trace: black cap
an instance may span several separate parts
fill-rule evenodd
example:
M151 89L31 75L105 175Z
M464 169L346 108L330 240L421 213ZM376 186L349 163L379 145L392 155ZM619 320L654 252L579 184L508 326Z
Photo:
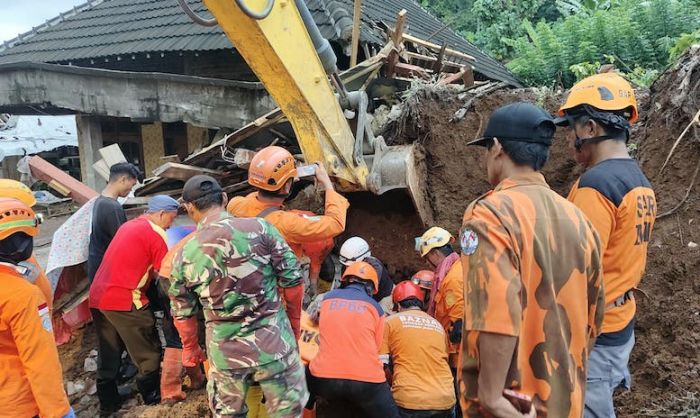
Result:
M206 175L196 175L188 180L184 185L182 197L183 201L187 202L191 202L210 194L221 193L222 189L218 182L213 177Z
M497 138L502 141L512 141L544 144L549 146L552 142L556 127L550 114L540 107L526 102L517 102L500 107L491 114L486 129L481 137L467 143L467 145L473 145L488 146L493 138Z

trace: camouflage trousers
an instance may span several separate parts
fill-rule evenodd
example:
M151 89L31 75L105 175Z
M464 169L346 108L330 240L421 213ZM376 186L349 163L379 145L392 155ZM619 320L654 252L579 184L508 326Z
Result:
M251 384L255 382L259 383L265 398L265 404L270 418L297 418L302 416L303 409L308 399L304 369L301 363L298 352L295 351L276 361L256 367L230 370L219 370L210 366L207 389L209 397L209 406L215 418L246 417L248 410L245 403L248 390Z

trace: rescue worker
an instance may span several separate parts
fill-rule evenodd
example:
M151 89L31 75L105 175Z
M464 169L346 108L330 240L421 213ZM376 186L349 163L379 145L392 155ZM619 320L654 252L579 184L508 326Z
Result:
M209 360L208 385L209 403L214 417L246 417L245 401L249 386L254 382L259 383L266 398L265 405L270 417L299 417L308 397L303 370L296 347L295 335L299 335L299 329L293 330L288 317L300 317L303 294L297 258L274 226L262 218L233 218L225 210L225 195L217 181L209 176L198 174L185 183L182 197L189 216L198 226L197 232L174 258L169 294L175 325L182 341L184 366L192 367L204 361L204 355L198 343L196 314L201 303L206 321L207 349ZM286 303L284 311L281 293Z
M174 257L194 235L193 231L183 237L179 236L175 238L171 237L178 228L185 233L193 228L188 227L174 227L167 230L169 249L161 262L157 284L157 296L162 305L163 314L162 327L165 343L162 362L160 387L161 391L161 403L167 404L177 402L186 399L186 395L182 388L182 374L183 370L182 355L182 343L175 327L170 310L170 303L168 294ZM185 367L185 372L190 378L190 389L201 389L205 383L205 378L200 365L192 367Z
M410 277L410 281L415 284L419 286L423 291L425 297L423 301L424 307L428 306L431 291L434 279L434 272L427 270L420 270Z
M350 265L343 274L340 288L325 294L320 308L319 321L320 344L318 354L311 360L307 374L309 389L314 396L323 399L326 403L328 416L339 417L346 416L388 418L398 418L398 411L385 377L379 354L384 328L384 313L381 307L371 296L377 292L378 276L374 268L366 262L359 261Z
M416 238L416 248L420 255L435 269L434 278L430 292L429 302L426 311L440 322L448 335L449 343L448 349L450 366L456 374L457 364L458 348L462 338L462 328L464 309L463 280L462 266L459 260L459 255L453 249L451 245L454 241L454 237L445 229L438 227L431 227L420 237Z
M32 191L24 184L18 181L10 179L0 179L0 198L12 198L20 201L31 209L36 203L36 199ZM52 287L44 271L41 267L33 254L25 261L31 264L35 274L27 278L33 280L35 285L40 289L46 301L51 316L53 309L53 292Z
M365 261L372 265L377 272L379 277L379 290L371 297L381 304L383 300L390 297L394 285L386 267L380 260L372 255L369 245L363 238L354 236L348 239L342 244L339 253L339 261L346 267L357 261Z
M87 266L88 279L92 282L99 267L103 257L110 243L120 226L127 221L126 213L117 199L127 197L138 180L139 172L138 168L127 161L111 165L108 183L94 204L92 212L92 227L90 236Z
M382 360L391 370L392 379L391 383L392 393L402 418L452 418L456 401L455 397L453 377L448 363L447 336L441 324L424 311L425 290L410 280L405 280L396 285L392 293L392 299L399 312L390 316L386 320L382 347L380 351Z
M76 417L64 391L62 371L52 331L47 301L39 288L31 283L32 267L22 264L32 256L34 237L38 236L38 219L32 210L18 199L0 198L0 348L0 416L26 418L37 416L46 417Z
M350 203L343 196L336 192L324 166L320 164L315 165L315 179L325 192L325 206L324 215L312 215L299 211L286 211L283 206L286 198L290 195L297 173L294 156L285 149L275 146L269 146L256 153L250 163L247 182L257 190L244 197L234 197L227 206L228 212L237 217L259 217L264 218L277 228L299 259L303 255L302 244L332 239L344 231L346 222L346 213ZM299 318L289 318L293 321L299 322Z
M146 294L167 250L165 231L177 216L178 202L168 196L161 195L150 198L147 213L123 224L119 229L109 245L89 290L89 306L99 313L93 319L98 338L97 394L100 402L100 412L106 415L118 410L121 405L117 384L122 352L125 348L137 369L136 384L145 404L154 404L160 402L160 372L161 345L155 326L155 320Z
M627 147L630 126L638 117L634 91L628 82L614 72L591 76L574 85L559 112L558 125L567 127L566 135L575 158L586 170L574 185L568 197L591 221L600 236L603 259L605 297L605 313L602 329L590 354L586 393L585 417L614 417L613 392L619 388L630 389L631 381L628 366L629 358L635 342L634 329L636 306L633 291L638 285L645 270L648 246L657 211L655 194L650 183L635 160L630 157Z
M518 102L501 107L493 112L482 137L469 143L488 148L485 158L488 181L495 188L470 203L465 212L460 242L465 281L465 332L461 354L461 399L464 416L475 417L490 414L495 417L582 417L588 353L599 331L603 310L602 273L600 241L591 223L582 211L550 189L539 171L547 161L555 127L551 118L543 109L528 103Z

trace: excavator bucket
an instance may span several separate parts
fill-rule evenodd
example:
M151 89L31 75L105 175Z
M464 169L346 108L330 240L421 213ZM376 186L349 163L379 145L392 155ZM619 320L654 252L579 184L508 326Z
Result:
M434 218L432 208L428 199L427 190L427 172L425 154L418 144L407 145L387 146L380 139L379 144L375 145L375 153L367 163L371 167L367 182L368 189L375 194L382 194L393 189L406 189L409 194L424 225L434 225Z

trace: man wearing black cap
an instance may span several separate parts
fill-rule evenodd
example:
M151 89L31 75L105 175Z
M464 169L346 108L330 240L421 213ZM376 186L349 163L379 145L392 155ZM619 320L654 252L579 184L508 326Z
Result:
M492 114L483 137L469 143L487 147L486 162L488 178L494 189L472 202L466 210L460 237L465 290L464 342L461 354L461 400L464 416L481 416L486 411L496 417L531 417L542 414L552 417L578 417L582 415L588 351L597 334L602 318L602 271L599 239L591 224L579 209L550 189L539 171L547 160L556 125L543 109L528 103L518 102L499 108Z
M289 316L300 316L303 291L297 258L275 227L262 218L234 218L225 211L226 198L219 184L209 176L199 175L188 180L182 193L188 214L198 225L198 230L175 256L171 275L170 296L173 317L182 341L184 366L191 367L203 361L204 356L198 342L196 313L200 302L205 315L210 383L208 387L211 408L214 416L246 416L245 398L251 384L258 382L265 395L268 412L275 417L299 417L308 397L304 374Z

